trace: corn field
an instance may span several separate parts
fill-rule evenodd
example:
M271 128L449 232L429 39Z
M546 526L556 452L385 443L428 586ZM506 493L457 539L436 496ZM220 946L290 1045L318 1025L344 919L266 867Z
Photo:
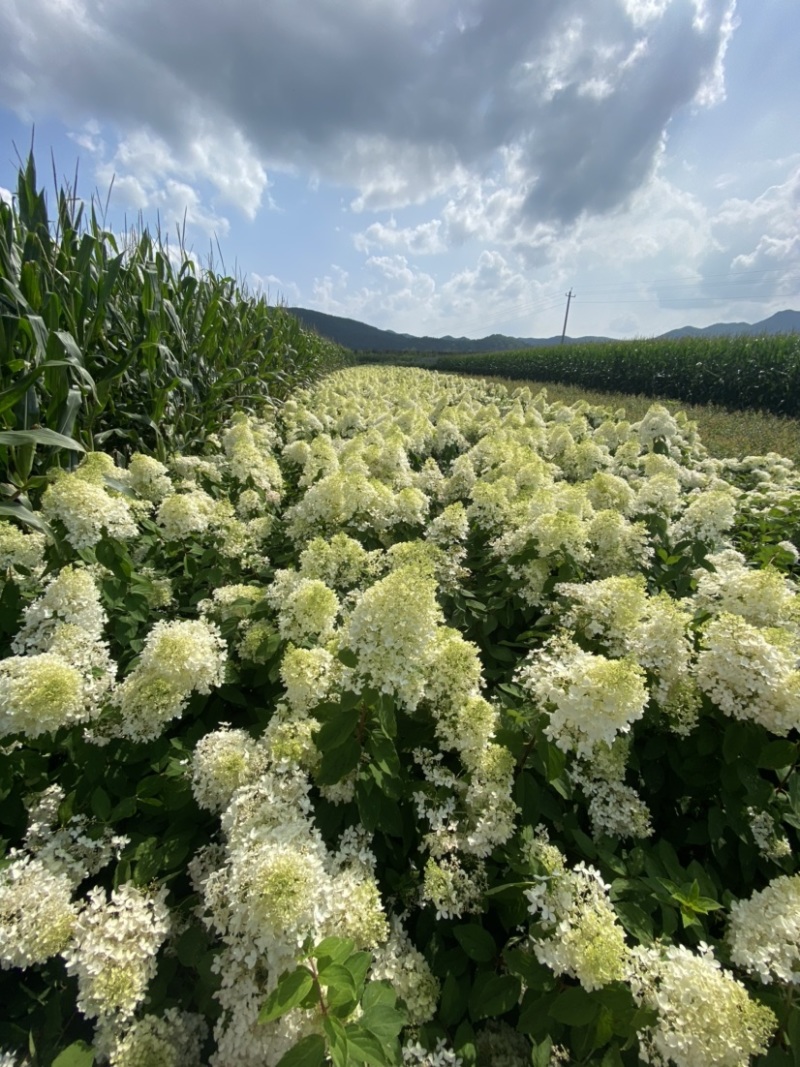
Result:
M75 464L81 452L102 448L123 458L141 449L158 457L197 446L235 411L250 412L286 397L292 388L308 383L319 370L342 363L343 350L303 330L292 316L245 291L236 279L199 267L182 246L177 255L145 229L120 237L104 227L96 202L85 205L68 185L57 189L55 219L51 220L44 192L38 188L33 155L19 173L14 204L0 203L0 469L7 469L5 495L18 502L41 488L47 466Z
M790 417L800 416L800 334L783 335L637 340L551 346L513 352L458 355L394 355L389 362L429 369L542 382L557 382L592 389L674 399L693 404L713 404L735 409L754 409ZM361 358L363 362L388 362L373 355Z

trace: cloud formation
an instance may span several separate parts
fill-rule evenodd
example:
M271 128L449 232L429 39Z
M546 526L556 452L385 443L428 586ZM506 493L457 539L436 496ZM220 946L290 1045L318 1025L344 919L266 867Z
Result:
M507 153L515 159L514 185L504 187L518 217L531 223L569 224L584 214L605 213L626 202L652 172L670 118L687 105L717 100L722 92L721 61L733 28L733 0L558 0L305 0L301 18L294 0L230 0L225 4L201 0L6 0L0 7L0 36L6 43L0 77L0 102L30 121L57 102L63 119L77 127L91 120L112 124L120 137L107 162L125 177L180 180L164 163L145 158L167 152L186 179L210 182L218 196L253 217L267 190L266 168L299 168L354 189L353 209L398 208L437 196L463 197L471 185L508 181Z

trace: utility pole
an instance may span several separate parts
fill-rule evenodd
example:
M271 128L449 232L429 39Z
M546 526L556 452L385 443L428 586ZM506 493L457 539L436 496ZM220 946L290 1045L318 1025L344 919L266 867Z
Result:
M571 301L575 295L570 288L570 290L567 295L567 302L565 315L561 339L561 343L563 344L565 339L569 310Z

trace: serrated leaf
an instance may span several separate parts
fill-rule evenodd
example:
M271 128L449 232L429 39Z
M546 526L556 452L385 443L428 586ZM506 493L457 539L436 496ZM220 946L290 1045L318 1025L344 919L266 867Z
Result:
M320 941L314 948L312 953L320 969L332 963L342 963L354 952L355 944L352 940L336 936L329 936Z
M397 1037L406 1023L406 1014L385 1002L373 1003L367 1007L367 995L374 984L369 984L362 1002L363 1011L359 1023L386 1043Z
M582 987L573 987L566 990L557 997L550 1008L550 1017L557 1021L575 1027L583 1026L592 1022L598 1015L600 1008L599 1002L591 997Z
M349 1057L349 1042L345 1028L341 1021L333 1016L328 1015L323 1018L323 1028L328 1039L329 1050L334 1067L348 1067Z
M337 657L345 666L352 669L356 667L358 662L357 655L350 649L345 648L338 651Z
M83 1041L80 1040L75 1042L62 1051L52 1062L52 1067L91 1067L94 1063L94 1054L92 1048Z
M372 963L372 953L365 951L361 951L350 954L344 962L344 965L351 974L355 983L356 989L359 993L363 988L367 974Z
M324 1039L319 1034L312 1034L304 1038L284 1055L278 1063L277 1067L322 1067L326 1057L326 1048Z
M293 1008L301 1004L314 985L313 977L306 967L300 967L280 978L276 987L268 997L261 1009L258 1016L258 1022L262 1024L278 1018Z
M315 743L318 749L324 754L342 745L351 738L357 726L360 716L357 708L346 711L341 710L335 715L324 723L314 736Z
M319 768L315 774L315 780L320 785L332 785L339 782L358 766L362 750L356 739L351 737L334 749L324 752Z
M328 1009L339 1009L358 1002L359 994L354 977L350 970L345 965L333 963L319 970L318 977L320 984L328 988L325 997Z
M345 1031L348 1043L348 1055L356 1062L365 1063L379 1067L386 1067L390 1062L387 1058L380 1040L360 1024L351 1024L346 1027Z
M517 1004L521 991L521 983L518 977L511 975L479 974L476 978L469 1000L470 1015L474 1021L502 1015L509 1011Z
M487 963L493 960L497 952L495 941L487 931L477 924L464 924L453 928L453 934L463 949L466 955L477 962Z
M380 1006L394 1008L396 1003L396 994L388 980L371 981L366 988L362 1000L362 1008L365 1010Z
M797 758L797 745L789 741L779 739L768 742L759 753L756 765L759 768L777 770L792 766Z

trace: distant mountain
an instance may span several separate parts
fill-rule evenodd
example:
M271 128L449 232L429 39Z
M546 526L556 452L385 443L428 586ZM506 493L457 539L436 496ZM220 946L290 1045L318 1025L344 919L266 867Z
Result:
M520 338L494 334L478 339L462 337L421 337L377 328L355 320L302 308L286 308L305 326L325 337L354 351L391 352L457 353L461 354L506 351L558 344L561 340L560 335L547 338ZM668 339L690 336L722 336L800 333L800 312L785 309L756 324L740 323L717 323L704 328L687 326L664 333L660 337ZM605 342L612 338L598 336L585 336L574 338L567 335L565 343Z
M517 338L496 334L477 339L447 336L442 337L416 336L377 328L352 319L331 315L308 309L292 307L285 309L300 320L305 327L314 329L319 334L354 351L391 352L481 353L513 350L523 348L556 344L560 342L560 335L549 338ZM567 338L568 341L577 342L605 341L609 338L587 336L578 338Z
M659 336L668 339L685 337L738 336L746 335L751 336L800 333L800 311L785 310L776 313L764 320L753 324L743 322L733 323L717 323L704 328L688 326L676 329Z

